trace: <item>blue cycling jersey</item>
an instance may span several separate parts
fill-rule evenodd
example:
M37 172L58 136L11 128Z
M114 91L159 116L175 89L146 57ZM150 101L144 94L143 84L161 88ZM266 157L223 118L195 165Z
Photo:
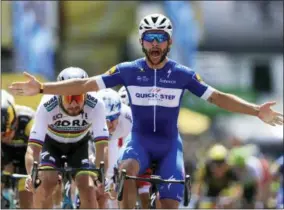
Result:
M142 136L152 135L163 138L163 140L177 139L178 135L177 121L181 99L185 89L206 100L211 94L214 89L209 86L202 81L199 75L187 67L179 64L174 61L169 59L163 68L159 69L152 69L148 67L145 57L134 61L121 63L113 67L105 74L98 77L96 81L99 87L99 89L113 87L117 85L124 85L127 90L131 106L133 118L133 125L132 132Z

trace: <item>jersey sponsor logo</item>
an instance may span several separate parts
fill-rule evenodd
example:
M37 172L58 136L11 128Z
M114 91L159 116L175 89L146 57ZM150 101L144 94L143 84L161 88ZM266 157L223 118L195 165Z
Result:
M151 98L149 99L153 98L157 100L161 100L165 99L172 100L175 98L175 95L165 94L160 93L162 89L160 88L150 88L149 93L136 93L136 97L141 98Z
M58 101L56 96L53 97L45 103L44 102L44 106L48 112L49 112L55 108L58 104Z
M176 81L174 80L170 80L162 79L160 78L159 82L167 84L176 84Z
M132 123L133 123L132 118L128 113L126 113L125 118L131 122Z
M74 120L70 120L72 121L66 120L59 120L54 123L54 126L63 127L71 126L74 127L76 126L81 127L85 126L89 124L86 120L81 120L78 119Z
M131 100L133 105L144 106L150 106L154 105L166 107L178 107L179 105L180 98L183 91L181 89L171 88L151 87L130 86L126 87L128 88L130 95Z
M55 121L59 119L63 118L63 115L64 114L60 113L54 116L53 117L53 121Z
M170 76L172 71L171 70L170 68L167 73L168 74L167 77L168 79Z
M87 94L87 99L85 103L92 108L94 108L96 105L98 101L98 99L89 94Z
M137 81L141 81L139 82L143 81L144 82L148 82L149 80L150 79L146 76L137 76Z
M161 94L155 93L136 93L136 97L139 98L147 98L151 99L152 98L158 100L171 100L175 99L176 96L174 95Z

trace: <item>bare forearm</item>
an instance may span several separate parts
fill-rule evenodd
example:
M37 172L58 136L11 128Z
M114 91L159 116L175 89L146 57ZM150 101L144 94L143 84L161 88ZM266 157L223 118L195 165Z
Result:
M27 172L27 174L31 174L34 161L39 161L40 151L37 151L40 149L36 149L36 151L32 148L29 146L28 145L27 151L25 155L25 164Z
M104 150L104 157L105 167L105 171L107 171L109 165L108 162L109 153L108 152L108 146L106 146Z
M234 95L220 92L219 91L215 91L209 98L208 101L222 108L231 112L241 113L256 116L258 116L259 110L259 106L248 102Z
M93 91L97 91L98 89L96 83L93 78L89 78L85 79L72 79L64 81L56 82L44 83L43 86L43 93L45 94L64 95L79 95L88 92Z
M99 145L96 144L96 155L95 153L96 157L95 162L97 169L100 166L100 162L103 161L104 161L105 165L105 170L106 170L108 166L108 162L107 164L108 160L106 158L105 153L106 155L107 143L99 143Z

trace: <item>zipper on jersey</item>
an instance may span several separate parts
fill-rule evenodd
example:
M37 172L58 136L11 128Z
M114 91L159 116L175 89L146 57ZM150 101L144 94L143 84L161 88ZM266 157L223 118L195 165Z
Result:
M154 101L155 99L154 104L154 113L153 122L154 120L153 125L153 131L156 132L156 108L157 100L155 97ZM156 82L156 73L157 69L154 69L154 93L156 93L156 87L157 89Z

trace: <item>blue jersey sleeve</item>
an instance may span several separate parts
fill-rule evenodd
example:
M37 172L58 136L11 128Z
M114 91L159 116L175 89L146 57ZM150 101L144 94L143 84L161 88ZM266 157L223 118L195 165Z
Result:
M111 68L105 73L97 77L97 79L96 79L99 89L110 88L119 85L124 85L124 83L122 75L122 70L123 70L119 64L117 65L116 65Z
M189 90L191 92L198 97L203 98L201 99L207 100L211 95L214 90L213 88L208 85L201 79L200 75L188 69L184 72L186 72L186 78L185 76L186 81L185 84L185 88Z

